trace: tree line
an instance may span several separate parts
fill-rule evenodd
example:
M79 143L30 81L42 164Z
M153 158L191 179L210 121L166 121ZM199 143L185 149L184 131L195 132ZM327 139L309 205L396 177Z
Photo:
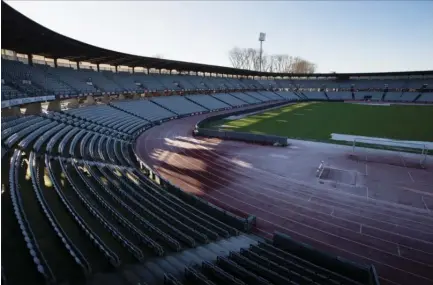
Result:
M262 62L261 71L267 72L286 73L313 73L317 70L317 65L300 57L295 57L284 54L274 55L262 54ZM260 70L260 50L252 48L241 48L235 47L229 51L229 59L233 67L236 68L258 71Z

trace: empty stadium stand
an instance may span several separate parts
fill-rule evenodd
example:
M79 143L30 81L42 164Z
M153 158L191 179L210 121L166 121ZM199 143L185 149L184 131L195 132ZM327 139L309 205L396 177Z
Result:
M424 103L433 103L431 72L424 73L397 74L393 79L389 74L369 75L370 79L359 79L359 74L345 75L340 79L334 74L317 75L317 80L305 75L269 74L231 68L140 57L101 49L62 36L31 21L2 2L2 25L9 27L2 37L3 48L23 53L41 52L50 58L67 57L77 64L74 68L33 62L22 62L16 58L2 58L2 116L1 131L2 153L2 172L2 284L89 284L93 285L222 284L379 284L374 267L360 264L326 254L280 233L274 233L271 240L255 234L253 217L227 211L156 177L134 154L136 136L165 121L220 110L260 107L306 100L364 100L366 95L375 100ZM27 99L52 96L53 100L106 97L106 102L91 102L85 106L79 101L74 108L41 111L31 115L7 115L10 107L24 108L35 102ZM136 67L147 66L144 72L128 71L98 71L104 57L113 64L121 65L131 62ZM80 58L95 62L97 69L79 68ZM50 44L34 40L34 35L50 37ZM160 73L149 72L156 68ZM130 95L137 95L133 101Z

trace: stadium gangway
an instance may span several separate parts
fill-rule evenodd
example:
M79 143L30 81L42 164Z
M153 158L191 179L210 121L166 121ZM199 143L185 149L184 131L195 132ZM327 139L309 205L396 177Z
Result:
M39 177L39 167L36 166L37 162L35 153L31 152L29 156L29 165L30 169L33 188L35 192L37 200L55 233L59 237L68 253L81 268L86 276L89 276L92 270L89 264L83 255L71 241L64 231L51 211L46 200L43 197Z
M60 187L56 178L55 177L52 167L51 162L47 154L45 157L45 165L48 166L48 173L52 182L53 182L54 188L60 198L62 202L86 235L92 240L95 245L99 250L107 259L112 266L116 267L120 266L120 261L118 257L104 242L96 232L91 229L91 228L86 222L79 214L79 213L73 205L71 198L72 196L67 197L66 190L67 187ZM70 187L74 187L72 183ZM69 175L66 175L67 180Z

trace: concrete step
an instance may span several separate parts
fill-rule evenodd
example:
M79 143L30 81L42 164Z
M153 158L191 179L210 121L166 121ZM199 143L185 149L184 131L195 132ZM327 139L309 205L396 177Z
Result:
M256 244L262 240L260 237L249 234L244 234L232 237L196 247L161 257L148 260L142 264L136 264L126 265L118 270L118 272L106 274L98 274L87 284L96 285L109 284L107 275L113 276L112 280L116 280L116 284L121 285L158 285L163 284L164 274L169 274L182 280L185 268L190 266L199 265L204 261L215 262L218 256L228 256L230 251L238 251L242 248L247 248L252 244ZM118 283L122 278L126 282Z

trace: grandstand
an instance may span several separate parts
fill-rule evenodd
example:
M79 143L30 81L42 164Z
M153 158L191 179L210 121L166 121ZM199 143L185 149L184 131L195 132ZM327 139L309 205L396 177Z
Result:
M325 236L309 237L314 245L279 231L268 232L264 222L248 211L223 206L223 196L211 199L190 193L177 184L171 182L152 167L151 160L161 156L167 171L188 179L187 169L168 165L170 152L164 153L155 142L165 140L161 124L180 122L173 130L192 128L181 126L182 121L214 114L229 113L309 101L376 101L420 104L433 102L433 71L357 74L290 74L267 73L130 55L98 48L60 35L32 21L2 2L2 82L1 89L2 111L1 133L2 147L2 230L2 284L126 284L357 284L376 285L383 281L407 278L407 284L425 284L425 267L419 265L415 279L409 274L394 275L398 262L393 259L392 268L345 250L330 251L322 246ZM408 244L416 249L420 241L432 237L431 230L419 225L420 229ZM160 152L145 160L136 145L142 135L149 136L144 147ZM430 242L421 242L419 260L425 262L432 255ZM408 220L396 216L397 224L387 223L388 229ZM206 156L202 147L186 156L194 158L197 153ZM34 61L34 53L47 58L43 63ZM112 65L112 70L101 70L101 64ZM132 68L125 72L119 68L128 63ZM277 229L284 229L285 222L279 219ZM88 67L80 66L79 61L92 63ZM408 271L414 263L408 262L403 265ZM199 170L192 177L207 176ZM62 66L62 60L67 60L72 66ZM431 219L424 218L425 224L432 225ZM402 237L402 253L407 239ZM262 172L259 178L265 180Z

